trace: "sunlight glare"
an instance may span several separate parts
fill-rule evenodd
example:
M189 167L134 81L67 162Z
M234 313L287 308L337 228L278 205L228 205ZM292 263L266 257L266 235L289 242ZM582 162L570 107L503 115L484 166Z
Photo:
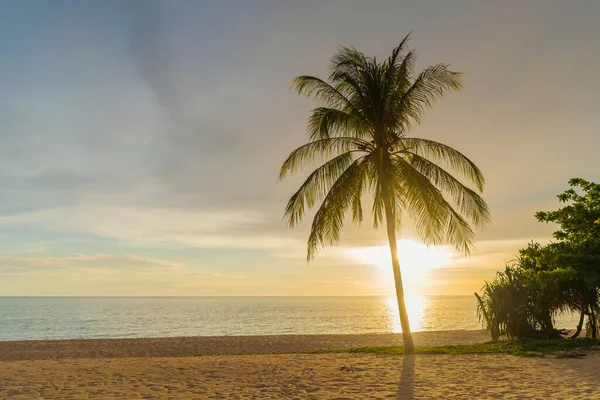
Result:
M420 331L422 328L422 323L427 305L427 300L424 296L414 295L406 295L405 299L410 326L412 331ZM401 333L401 328L398 310L397 299L395 295L393 296L389 296L386 300L386 305L388 316L388 327L390 332L397 333Z
M453 260L454 253L450 248L443 246L430 246L408 239L402 239L398 242L398 256L400 263L405 294L405 301L412 331L420 331L427 302L423 292L430 281L430 274L432 270L451 264ZM394 279L389 245L377 246L348 249L346 254L354 260L363 264L375 266L387 291L394 294L387 299L388 317L390 332L401 332L394 283Z
M452 259L452 252L449 248L441 246L428 246L422 243L407 239L402 239L397 241L398 245L398 255L405 289L422 286L422 284L428 277L431 270L442 267L451 263ZM382 270L384 278L393 280L393 274L390 251L388 245L349 249L348 253L354 260L364 264L376 266Z
M427 302L423 295L431 281L430 274L432 270L451 264L454 258L454 252L447 246L430 246L407 239L398 240L398 256L400 263L405 295L405 301L412 331L420 331ZM394 294L387 301L390 328L392 332L401 332L399 320L390 250L387 245L357 248L346 250L346 255L358 263L375 266L382 286L387 293Z

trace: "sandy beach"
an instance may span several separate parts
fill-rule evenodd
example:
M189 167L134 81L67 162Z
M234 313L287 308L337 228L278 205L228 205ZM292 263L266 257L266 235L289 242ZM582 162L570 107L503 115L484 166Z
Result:
M371 346L396 346L402 344L402 334L342 334L338 335L282 335L182 337L131 339L44 340L24 341L8 341L0 342L0 361L84 358L162 357L179 357L209 355L243 355L273 353L287 353L308 352L316 350L332 350ZM451 344L466 344L487 341L491 338L482 330L453 330L455 331L415 332L414 339L417 344L423 346L431 346Z
M92 340L0 342L0 399L307 399L497 399L600 399L600 352L589 352L584 359L522 358L506 355L447 355L387 356L368 354L288 354L314 350L356 347L368 345L393 345L402 341L399 335L309 335ZM434 345L475 342L488 339L482 331L417 332L414 339L418 345ZM255 354L280 351L287 354Z

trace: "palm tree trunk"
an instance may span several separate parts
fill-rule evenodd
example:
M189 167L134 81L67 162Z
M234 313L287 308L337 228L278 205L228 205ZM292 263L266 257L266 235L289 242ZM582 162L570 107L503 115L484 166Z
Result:
M408 317L406 309L402 279L399 261L397 254L397 247L395 221L395 216L393 211L392 204L388 196L384 196L384 204L386 216L387 230L388 237L391 254L395 285L400 319L403 338L404 354L414 354L414 346Z

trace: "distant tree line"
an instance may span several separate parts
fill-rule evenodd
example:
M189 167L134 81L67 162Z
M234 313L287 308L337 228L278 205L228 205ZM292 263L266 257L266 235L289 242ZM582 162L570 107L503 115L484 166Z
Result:
M554 319L559 313L574 312L579 315L579 323L573 337L581 335L585 321L587 336L597 338L600 328L600 185L580 178L574 178L569 181L571 188L558 195L559 200L567 205L555 211L542 211L534 214L538 221L558 224L560 229L553 233L554 241L546 245L532 242L519 251L517 259L509 264L490 282L486 282L480 294L476 293L479 318L495 340L502 336L512 339L535 338L557 338L566 333L555 328Z

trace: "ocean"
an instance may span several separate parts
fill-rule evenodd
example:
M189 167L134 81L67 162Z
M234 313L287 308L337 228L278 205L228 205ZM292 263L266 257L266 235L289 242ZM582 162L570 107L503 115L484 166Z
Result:
M401 332L394 297L374 297L0 297L0 341L70 339L205 336L378 333ZM409 296L406 301L413 331L466 330L482 329L476 313L476 299L472 296ZM564 315L557 318L557 326L563 328L575 328L578 318L573 315Z

